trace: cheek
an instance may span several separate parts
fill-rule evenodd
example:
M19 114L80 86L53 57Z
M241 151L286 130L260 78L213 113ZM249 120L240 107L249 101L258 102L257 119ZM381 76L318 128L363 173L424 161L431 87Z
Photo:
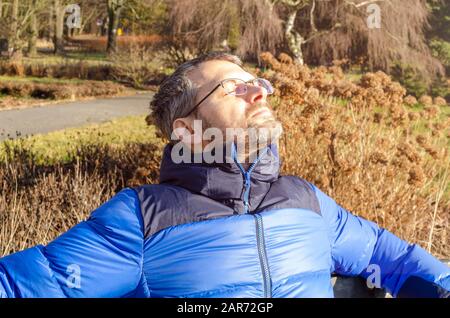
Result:
M221 104L216 107L207 114L205 118L207 119L209 123L215 127L222 128L232 128L243 127L246 121L245 106L225 104Z
M243 127L244 124L246 120L245 111L243 111L239 108L232 108L230 107L228 112L226 114L226 121L228 124L228 126L234 128L239 127Z

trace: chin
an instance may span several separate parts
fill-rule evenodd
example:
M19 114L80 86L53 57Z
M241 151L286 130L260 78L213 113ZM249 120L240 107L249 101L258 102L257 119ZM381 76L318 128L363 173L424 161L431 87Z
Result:
M282 124L274 118L272 117L270 118L264 118L264 120L259 121L255 121L248 126L248 133L251 140L256 140L258 145L257 147L260 148L264 147L265 145L269 145L273 143L276 143L281 136L283 131Z

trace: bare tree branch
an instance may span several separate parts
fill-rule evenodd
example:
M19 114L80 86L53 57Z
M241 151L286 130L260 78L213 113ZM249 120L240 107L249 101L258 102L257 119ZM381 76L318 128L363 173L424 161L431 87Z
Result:
M311 36L306 39L305 39L303 43L307 43L320 36L330 33L334 31L342 26L342 24L338 22L339 23L334 24L332 28L325 30L317 31L311 35Z
M281 2L282 3L291 7L299 7L301 5L303 7L309 4L309 0L280 0Z
M383 2L386 0L374 0L366 1L359 3L353 3L355 2L345 0L345 2L346 4L354 6L356 8L357 8L368 5L374 3L379 2Z
M311 29L313 33L317 32L317 28L315 24L314 9L315 11L316 4L315 0L312 0L312 4L310 12L310 23Z

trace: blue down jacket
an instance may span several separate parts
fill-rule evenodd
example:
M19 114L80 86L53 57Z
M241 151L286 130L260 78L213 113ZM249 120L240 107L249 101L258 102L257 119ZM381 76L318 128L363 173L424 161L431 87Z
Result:
M276 147L271 145L246 171L238 163L208 164L173 163L170 156L171 146L166 146L161 165L160 184L124 189L94 211L86 221L80 223L45 246L39 245L0 259L0 295L4 297L334 297L330 279L332 273L369 278L373 284L377 281L394 296L411 296L448 297L450 288L450 269L417 245L409 244L371 222L351 214L311 183L294 176L279 176L279 162Z

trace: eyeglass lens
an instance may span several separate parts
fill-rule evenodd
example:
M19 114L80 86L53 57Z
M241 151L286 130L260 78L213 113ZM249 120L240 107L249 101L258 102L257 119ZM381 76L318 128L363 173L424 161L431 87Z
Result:
M222 82L222 85L225 90L227 94L239 95L243 95L247 93L247 83L251 83L253 85L265 88L267 92L267 94L272 94L274 90L272 86L269 81L266 80L261 78L256 78L256 79L246 82L242 80L238 79L229 79Z

